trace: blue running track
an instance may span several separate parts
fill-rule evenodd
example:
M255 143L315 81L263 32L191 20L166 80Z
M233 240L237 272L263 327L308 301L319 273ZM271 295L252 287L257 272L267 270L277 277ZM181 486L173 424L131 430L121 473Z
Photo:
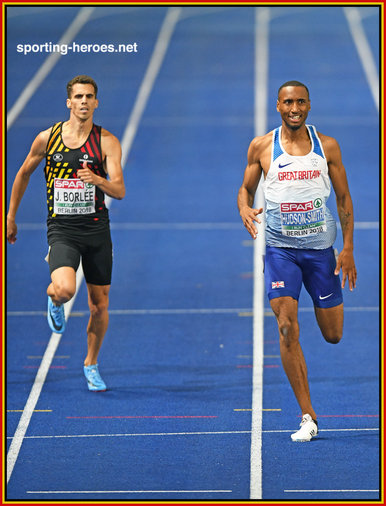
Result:
M300 422L299 410L280 363L277 327L266 297L259 301L264 313L264 341L262 405L253 407L262 424L256 462L251 455L254 341L253 314L253 245L238 216L235 198L243 176L249 142L255 135L255 98L256 14L265 7L205 6L175 7L113 6L7 6L7 110L14 115L7 131L7 203L13 180L35 136L55 122L66 119L65 85L75 74L91 74L99 85L99 105L94 121L116 135L123 143L126 198L110 205L114 254L113 280L110 295L110 324L100 356L100 371L109 388L103 395L88 392L83 374L88 314L85 283L81 283L65 330L51 362L42 358L52 338L46 319L46 287L48 283L45 194L43 164L33 175L17 216L19 231L17 243L7 247L6 419L9 473L7 501L113 501L186 500L375 501L380 497L379 416L380 401L379 262L379 107L374 96L379 70L379 7L351 6L271 7L267 22L268 65L262 82L267 82L267 130L280 124L276 108L276 89L289 78L304 81L310 88L312 108L308 121L339 141L355 207L355 253L359 286L351 293L345 288L345 337L337 347L324 342L317 327L308 295L302 292L300 304L301 341L309 371L311 395L319 417L320 436L308 444L293 444L289 437ZM60 55L40 82L33 80L50 54L41 52L18 53L17 44L57 43L66 34L68 44L137 44L138 52L70 52ZM49 369L37 395L37 374L41 364ZM356 42L373 65L368 74L359 55ZM26 89L31 93L24 103L19 101ZM334 195L330 206L336 215Z

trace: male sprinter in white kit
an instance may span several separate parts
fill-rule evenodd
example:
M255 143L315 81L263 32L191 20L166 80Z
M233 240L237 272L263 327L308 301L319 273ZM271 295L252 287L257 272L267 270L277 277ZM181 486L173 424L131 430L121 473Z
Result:
M306 365L299 341L298 302L302 282L313 300L316 318L323 336L327 342L336 344L341 340L343 331L343 306L342 289L347 279L351 291L355 287L357 275L353 255L353 205L338 143L335 139L317 132L314 126L305 124L310 108L309 91L305 85L297 81L288 81L278 89L277 109L282 119L282 125L263 136L254 138L249 146L248 159L243 182L238 194L238 206L241 218L250 235L256 240L258 231L254 222L261 223L258 216L264 209L252 209L255 193L262 174L264 174L264 192L266 203L266 234L265 285L272 309L278 322L281 358L283 366L302 412L302 419L299 430L291 436L292 440L300 442L309 441L318 433L317 416L311 404ZM336 238L336 223L326 205L330 192L330 180L335 192L338 212L343 236L343 248L336 261L332 246ZM342 284L338 277L342 268Z

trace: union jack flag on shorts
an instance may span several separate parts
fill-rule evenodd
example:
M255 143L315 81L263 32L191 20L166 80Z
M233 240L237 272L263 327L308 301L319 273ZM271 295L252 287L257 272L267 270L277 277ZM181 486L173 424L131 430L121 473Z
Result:
M272 282L272 289L277 288L283 287L284 288L285 286L284 281L275 281L277 282Z

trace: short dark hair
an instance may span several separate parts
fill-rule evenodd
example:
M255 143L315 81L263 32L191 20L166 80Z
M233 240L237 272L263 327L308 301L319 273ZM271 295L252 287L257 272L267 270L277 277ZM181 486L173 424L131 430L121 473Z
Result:
M288 81L281 85L278 90L278 97L279 95L281 90L286 87L293 86L298 87L302 87L306 89L309 98L309 91L306 85L300 82L295 80L290 80L292 81Z
M76 76L67 83L67 92L68 98L71 98L73 85L76 84L91 84L94 88L95 96L96 98L98 89L96 82L89 76L85 75L79 75L77 76Z

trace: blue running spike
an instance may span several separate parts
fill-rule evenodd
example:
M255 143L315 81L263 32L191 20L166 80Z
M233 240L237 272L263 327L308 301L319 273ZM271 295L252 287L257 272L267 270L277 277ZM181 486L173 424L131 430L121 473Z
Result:
M84 373L87 380L88 388L91 391L106 391L107 389L106 385L100 376L98 368L98 364L88 366L84 366Z
M47 317L48 323L51 329L55 333L61 334L64 332L66 324L64 309L63 305L58 306L54 305L50 297L48 297L48 304Z

